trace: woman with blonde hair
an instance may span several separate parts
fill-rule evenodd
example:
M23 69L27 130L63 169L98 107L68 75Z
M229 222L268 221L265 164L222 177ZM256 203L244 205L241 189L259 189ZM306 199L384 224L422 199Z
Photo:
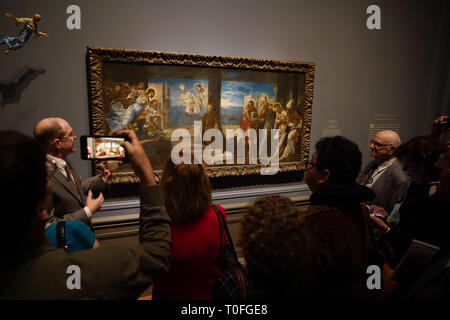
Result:
M168 213L172 220L171 232L172 236L172 267L166 274L155 283L153 291L153 300L211 300L213 286L220 274L220 242L218 218L211 204L211 185L205 169L201 164L184 164L176 165L169 159L164 168L160 183L164 202ZM220 206L216 206L226 220L225 210Z

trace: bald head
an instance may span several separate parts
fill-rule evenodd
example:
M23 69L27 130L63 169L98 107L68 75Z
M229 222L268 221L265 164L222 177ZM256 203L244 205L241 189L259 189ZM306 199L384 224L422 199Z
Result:
M396 131L390 130L384 130L379 132L378 132L377 136L385 142L382 143L393 145L394 147L398 147L401 143L401 141L399 136Z
M376 160L379 165L386 161L387 161L394 157L394 153L397 148L401 143L400 137L395 131L389 130L384 130L377 133L375 137L372 140L370 147L371 153L370 155Z
M69 123L65 120L61 118L53 117L48 117L50 118L45 118L38 122L34 129L34 137L41 142L45 149L47 153L52 154L55 152L54 147L54 143L55 139L61 139L65 136L67 131L72 129Z

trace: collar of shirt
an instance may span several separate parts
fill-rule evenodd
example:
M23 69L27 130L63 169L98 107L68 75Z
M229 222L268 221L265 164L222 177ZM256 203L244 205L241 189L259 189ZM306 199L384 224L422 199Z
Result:
M369 180L366 185L368 188L372 187L385 170L389 168L396 160L395 156L394 158L384 162L380 165L374 170L369 178Z
M67 162L64 160L60 158L58 158L48 154L46 154L46 157L48 161L54 161L59 171L67 178L67 173L65 169Z
M377 173L385 170L393 164L396 160L395 156L394 158L391 159L384 162L380 165L379 165L377 169L375 170L373 175L377 174Z

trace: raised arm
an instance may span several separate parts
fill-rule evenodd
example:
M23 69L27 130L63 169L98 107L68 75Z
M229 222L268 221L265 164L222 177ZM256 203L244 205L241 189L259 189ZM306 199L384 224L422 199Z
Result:
M6 13L5 15L10 18L14 20L17 24L20 23L19 19L12 14L10 13Z
M446 126L442 126L441 123L449 120L449 117L447 116L440 116L434 120L432 125L432 129L431 130L430 135L436 142L440 140L439 139L442 133L443 133L450 130L450 128Z
M126 141L121 144L127 151L129 160L130 164L131 163L136 174L140 178L141 186L145 186L156 185L156 181L153 169L147 156L141 144L134 131L126 130L122 130L116 133L119 136L126 136L131 141Z
M42 36L48 38L49 38L49 35L48 34L44 32L36 31L36 33L38 36Z

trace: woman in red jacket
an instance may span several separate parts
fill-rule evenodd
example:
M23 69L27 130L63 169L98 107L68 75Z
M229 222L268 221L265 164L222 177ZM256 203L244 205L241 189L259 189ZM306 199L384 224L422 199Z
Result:
M211 185L205 169L201 164L184 164L176 165L169 159L164 168L160 183L165 206L172 220L171 232L172 236L172 267L166 274L155 283L153 290L153 300L203 300L212 299L212 290L215 282L220 274L220 243L218 218L211 206ZM217 205L222 214L226 220L225 210Z

